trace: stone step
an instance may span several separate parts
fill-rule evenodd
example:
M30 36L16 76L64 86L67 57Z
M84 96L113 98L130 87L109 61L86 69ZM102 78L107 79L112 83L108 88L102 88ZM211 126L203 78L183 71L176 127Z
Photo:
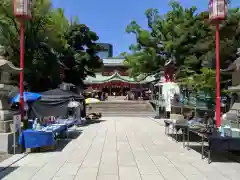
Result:
M124 107L126 106L122 107L121 106L117 107L115 106L111 107L107 106L109 107L93 107L89 108L88 106L88 109L99 109L107 111L112 110L127 110L134 111L132 110L139 111L139 110L146 111L152 111L154 110L150 107Z
M143 103L145 104L136 104L138 103L131 104L123 103L119 103L113 102L115 103L106 103L92 104L88 105L91 106L97 106L95 107L102 106L124 106L128 107L143 106L149 106L149 104L145 103L147 104Z
M96 104L93 105L106 104L128 104L126 105L131 104L148 104L149 102L150 101L141 100L135 101L121 100L118 100L114 101L102 101Z
M91 104L88 106L95 107L151 107L151 104L147 102L136 102L132 103L126 102L101 102L96 104Z
M138 117L149 117L149 116L153 117L155 114L155 113L151 105L148 101L134 101L116 102L118 101L110 102L106 101L96 104L92 104L87 108L87 112L91 113L92 112L98 113L102 113L103 117L106 116L110 117L113 116L118 116L125 117L123 116Z
M90 109L97 109L107 111L118 110L122 110L125 111L123 110L131 111L135 111L133 110L137 111L141 111L139 110L144 111L152 111L152 109L150 108L133 108L119 107L93 107Z
M153 117L156 115L153 113L148 112L144 113L134 113L118 112L103 112L102 115L103 119L105 117L117 117L115 116L120 117Z

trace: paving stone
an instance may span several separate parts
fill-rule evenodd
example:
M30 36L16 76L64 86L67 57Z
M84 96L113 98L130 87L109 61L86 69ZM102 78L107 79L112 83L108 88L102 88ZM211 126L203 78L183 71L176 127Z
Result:
M163 175L141 175L142 179L143 180L163 180L165 179L161 176Z
M54 162L50 162L48 163L44 166L34 175L32 179L35 180L50 179L54 177L54 176L63 165L65 163Z
M207 162L204 163L204 161L198 161L200 162L196 162L192 164L195 168L196 168L206 177L207 177L208 180L219 179L217 180L227 179L225 180L230 180L230 179L229 175L225 175L223 174L218 170L212 166L207 164Z
M156 166L152 163L147 163L141 162L143 163L137 163L137 165L141 175L156 175L160 174L160 173Z
M161 166L166 167L167 165L171 165L172 163L164 156L151 156L151 158L156 166L161 167Z
M73 153L68 156L67 161L67 162L72 163L80 163L78 164L82 163L87 154L89 147L86 147L82 148L77 148Z
M119 176L117 175L112 175L106 174L108 175L99 175L97 178L97 180L119 180Z
M118 159L118 154L116 148L115 151L111 151L107 152L104 150L102 154L101 161L101 163L117 163Z
M141 180L141 177L137 167L126 167L120 166L119 169L119 174L120 180Z
M240 176L240 164L232 162L214 162L210 165L204 160L202 160L200 154L192 150L188 151L182 147L182 143L177 143L170 138L165 136L163 123L159 119L157 123L147 118L142 117L106 117L104 122L81 127L82 133L79 137L73 140L60 152L39 153L26 155L15 155L0 163L0 167L5 167L17 160L12 166L13 169L9 168L0 173L0 179L11 180L19 179L22 180L57 180L55 179L72 180L75 176L75 180L140 180L161 180L165 177L165 180L230 180L238 180Z
M116 163L101 163L100 167L99 168L99 174L118 174L118 164Z
M81 167L78 172L74 180L86 180L84 179L89 180L96 180L97 178L98 168L83 168Z
M61 177L66 175L71 176L75 176L77 173L81 165L81 164L70 163L66 162L59 170L56 174L55 176Z
M130 152L128 153L118 153L118 164L121 166L136 166L136 162L132 153Z
M83 161L82 166L82 167L86 168L91 167L98 167L99 166L101 157L99 156L94 156L92 157L88 157Z
M75 176L71 175L62 175L60 176L53 176L55 177L51 180L74 180Z
M26 159L24 158L28 155L26 154L16 154L8 158L1 162L0 163L0 167L7 167L14 163L14 162L18 162L20 160Z
M152 162L151 158L148 153L144 150L145 151L135 151L133 152L135 160L138 162L145 162L152 163Z
M131 152L132 151L130 146L128 142L129 141L124 141L126 142L117 142L117 149L119 152L123 152L123 153L127 152Z
M27 180L31 179L34 175L39 169L39 168L29 166L25 165L27 166L23 166L9 174L7 174L0 179L5 180L14 180L16 179Z
M165 178L163 179L172 180L177 180L175 179L182 180L187 180L185 176L184 178L184 175L179 172L178 169L176 169L174 165L169 165L165 167L160 167L159 170L162 175Z

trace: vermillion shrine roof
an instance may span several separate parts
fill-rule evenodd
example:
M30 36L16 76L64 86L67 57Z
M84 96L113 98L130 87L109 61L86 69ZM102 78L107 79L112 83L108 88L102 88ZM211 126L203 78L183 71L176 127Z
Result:
M104 76L100 73L96 73L96 77L92 77L88 76L84 81L85 84L98 84L106 82L115 81L119 81L126 82L134 84L142 84L150 82L154 80L154 77L152 76L150 76L145 79L141 81L137 81L137 80L128 76L121 76L116 70L113 75L109 76Z
M132 78L128 76L122 76L117 72L119 71L115 71L111 76L103 76L102 73L95 73L96 77L93 77L89 76L84 80L84 84L100 84L106 82L114 81L118 81L127 82L133 84L143 84L151 82L155 80L155 77L153 76L149 76L143 80L139 80ZM105 67L108 66L112 67L116 66L124 66L124 58L122 57L112 57L108 58L104 58L103 61Z

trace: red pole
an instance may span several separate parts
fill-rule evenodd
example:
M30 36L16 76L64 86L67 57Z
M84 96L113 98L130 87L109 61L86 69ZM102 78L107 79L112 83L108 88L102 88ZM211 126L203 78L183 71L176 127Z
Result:
M22 70L20 73L20 109L21 117L23 120L24 114L24 101L23 97L24 87L24 23L22 22L20 22L20 67Z
M220 108L220 67L219 50L219 25L217 22L216 27L216 123L217 127L219 127L221 123L220 116L221 111Z

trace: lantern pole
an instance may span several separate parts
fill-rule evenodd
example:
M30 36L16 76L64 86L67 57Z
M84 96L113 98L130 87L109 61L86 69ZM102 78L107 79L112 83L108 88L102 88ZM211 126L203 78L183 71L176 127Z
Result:
M211 22L212 20L215 26L215 32L216 54L216 125L218 128L221 124L221 116L220 91L220 66L219 47L219 43L220 39L219 34L220 29L219 31L220 22L225 19L227 7L226 6L226 0L210 0L209 5L209 9L210 11L209 18Z
M220 66L219 49L219 21L217 21L216 24L215 34L216 42L216 126L219 127L221 123L220 118L221 114L220 99Z
M20 21L20 67L22 70L20 73L20 109L21 117L23 120L24 116L24 96L23 98L24 90L24 21Z
M21 118L24 119L24 42L25 38L24 31L24 25L25 21L31 18L31 1L33 0L13 0L13 5L14 15L19 22L20 26L20 68L22 69L20 73L19 85L20 90L19 107L21 115Z

